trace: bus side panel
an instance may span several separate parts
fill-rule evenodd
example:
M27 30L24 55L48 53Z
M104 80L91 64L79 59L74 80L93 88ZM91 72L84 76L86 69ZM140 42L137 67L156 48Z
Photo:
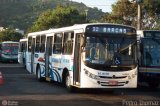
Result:
M22 52L18 52L18 62L19 64L23 64L23 53Z
M51 69L53 70L50 70L50 74L51 80L58 82L62 82L62 76L61 78L63 70L62 66L63 66L61 62L62 62L61 58L61 54L52 54L52 58L50 58L50 62L51 60L52 62L51 61L52 65Z
M41 77L45 77L45 60L44 53L35 53L35 68L34 66L35 70L34 68L35 72L36 75L36 69L38 68L37 65L39 64L41 71Z
M63 56L59 55L53 54L51 58L50 56L50 61L52 64L51 68L50 66L49 66L51 70L50 71L50 77L53 81L62 82L62 78L63 80L62 76L64 69L67 69L70 74L71 74L71 70L73 74L73 63L71 59L71 56L69 55L61 55ZM71 76L73 76L72 74Z

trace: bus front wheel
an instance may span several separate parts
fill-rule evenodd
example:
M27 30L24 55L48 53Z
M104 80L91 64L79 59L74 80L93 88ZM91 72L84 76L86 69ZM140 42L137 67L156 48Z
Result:
M68 72L67 71L65 78L65 86L69 92L73 92L74 90L72 86L71 87L71 82L70 77Z

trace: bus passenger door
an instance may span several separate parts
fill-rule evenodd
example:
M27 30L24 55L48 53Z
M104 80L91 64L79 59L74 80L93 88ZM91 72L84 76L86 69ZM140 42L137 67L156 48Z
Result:
M35 72L34 71L34 61L35 49L35 38L32 38L31 49L31 73Z
M49 76L50 78L50 71L52 68L52 63L51 65L52 58L51 60L52 52L52 46L53 36L49 36L48 38L47 36L46 46L45 59L45 74L46 80L50 80Z
M74 56L74 61L73 76L73 84L75 85L79 85L80 83L80 77L81 63L81 43L80 45L81 41L82 35L81 33L77 33L76 36L75 41Z

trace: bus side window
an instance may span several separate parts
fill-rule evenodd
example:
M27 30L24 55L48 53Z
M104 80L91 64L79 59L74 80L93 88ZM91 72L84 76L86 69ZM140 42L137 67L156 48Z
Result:
M68 32L64 33L63 47L63 54L71 55L73 50L73 44L74 32Z
M41 38L40 51L41 53L45 52L45 45L46 35L42 35Z
M55 34L54 39L53 52L53 54L61 54L62 50L62 34Z

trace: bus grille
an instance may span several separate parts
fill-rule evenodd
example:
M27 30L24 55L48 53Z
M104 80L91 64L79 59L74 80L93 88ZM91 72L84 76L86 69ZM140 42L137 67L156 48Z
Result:
M109 82L100 82L101 86L123 86L129 82L127 81L125 82L119 82L115 85L110 85Z
M98 76L101 78L114 79L120 79L127 78L127 76L114 76L116 77L108 76Z

